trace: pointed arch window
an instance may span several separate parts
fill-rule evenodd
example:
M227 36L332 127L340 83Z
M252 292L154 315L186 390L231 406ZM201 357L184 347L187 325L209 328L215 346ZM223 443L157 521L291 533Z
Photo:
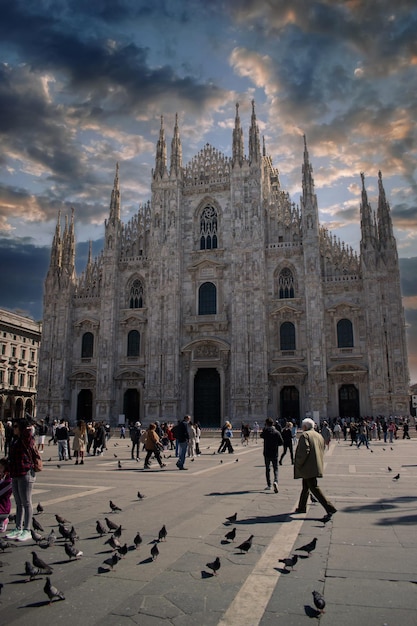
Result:
M201 285L199 289L199 315L209 315L216 314L217 304L217 293L216 286L210 282L206 282Z
M218 217L216 209L211 206L206 206L203 210L200 217L200 249L203 250L216 249L218 246Z
M135 309L139 308L143 308L143 286L140 280L136 279L133 283L130 290L129 299L129 308Z
M127 357L140 357L140 335L139 331L135 330L131 330L128 334L127 343Z
M286 351L290 350L292 351L296 349L296 345L295 328L294 324L290 322L283 322L280 327L280 351Z
M282 299L290 298L294 298L294 279L293 274L289 268L284 268L280 271L278 282L279 298Z
M82 339L81 354L81 358L92 358L94 350L94 336L92 332L87 332L83 334Z
M337 340L338 348L350 348L354 346L353 335L353 327L352 323L349 319L343 318L338 321L337 326Z

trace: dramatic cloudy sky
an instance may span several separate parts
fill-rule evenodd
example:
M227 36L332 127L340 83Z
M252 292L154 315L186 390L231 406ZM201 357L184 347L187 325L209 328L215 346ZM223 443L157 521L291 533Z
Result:
M399 249L412 381L417 381L417 200L416 171L417 55L417 5L413 0L93 0L0 0L0 306L24 311L39 319L42 315L42 285L49 259L49 251L59 209L64 215L75 207L78 271L84 267L88 239L94 241L94 252L100 249L116 164L119 160L124 221L130 218L150 195L150 176L162 113L169 143L176 111L179 117L185 164L208 142L230 157L235 104L238 100L246 144L252 98L256 103L257 118L270 155L281 174L281 183L298 204L301 184L302 134L307 136L322 220L346 243L359 250L360 171L364 171L371 204L376 207L377 172L381 169L390 204Z

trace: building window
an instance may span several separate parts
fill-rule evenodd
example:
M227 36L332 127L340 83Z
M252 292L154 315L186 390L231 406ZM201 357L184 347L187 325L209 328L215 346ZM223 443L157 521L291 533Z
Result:
M217 212L215 208L211 206L207 206L202 211L200 219L200 249L203 250L215 249L218 247L217 228Z
M280 327L280 347L281 351L291 350L295 350L296 348L295 331L295 327L293 323L289 322L283 322Z
M353 328L352 324L350 320L345 318L338 321L337 326L337 342L338 348L349 348L354 346L353 338Z
M199 289L199 315L209 315L216 314L216 299L217 301L216 292L216 286L210 282L206 282L201 285Z
M31 360L34 361L35 359L35 352L33 349L31 352Z
M23 349L21 351L21 359L26 359L26 351L27 350Z
M93 356L94 342L94 335L90 332L85 332L82 338L82 341L81 358L92 358Z
M16 357L16 347L13 346L11 350L11 355L12 357Z
M127 347L127 357L136 357L140 356L140 335L139 331L135 330L131 330L128 334Z
M138 279L134 281L130 290L129 301L129 307L133 309L143 308L143 286L140 280Z
M34 377L35 376L31 375L29 377L29 387L32 388L34 387Z
M10 386L14 386L15 382L15 372L13 371L12 370L9 374L9 384Z
M279 292L279 298L282 299L290 298L294 298L294 280L292 272L289 268L284 268L280 271L278 284Z
M0 383L3 383L4 381L4 370L0 370Z
M25 374L21 373L20 375L19 373L19 385L20 387L24 387L25 385Z
M7 345L3 344L1 346L1 354L4 355L5 355L6 351L6 346Z

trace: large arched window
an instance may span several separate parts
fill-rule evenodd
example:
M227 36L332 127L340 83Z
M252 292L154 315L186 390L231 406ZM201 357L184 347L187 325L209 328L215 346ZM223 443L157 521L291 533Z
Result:
M337 340L338 348L349 348L354 346L353 338L353 328L352 323L349 319L343 318L338 321L337 326Z
M296 348L295 331L295 327L293 323L289 322L283 322L280 327L280 350L284 351L287 350L295 350Z
M294 298L294 280L292 272L289 268L283 268L280 273L278 282L279 298L281 299L290 298Z
M140 280L136 279L133 283L130 290L129 299L129 307L133 309L142 308L143 306L143 286Z
M199 315L205 315L216 314L217 305L216 300L217 300L216 287L212 282L206 282L201 285L199 289Z
M218 245L217 229L218 223L217 212L215 208L211 206L206 206L203 210L200 217L200 250L216 249Z
M90 332L85 332L82 337L81 358L92 358L93 356L94 344L94 335Z
M127 343L127 357L138 357L140 354L140 335L139 331L135 330L131 330L128 334Z

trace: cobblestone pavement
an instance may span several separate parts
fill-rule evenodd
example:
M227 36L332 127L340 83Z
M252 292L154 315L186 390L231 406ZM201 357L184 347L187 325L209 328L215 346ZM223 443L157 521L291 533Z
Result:
M35 546L33 540L7 548L0 556L0 624L37 626L42 624L73 625L77 619L91 626L130 625L153 626L157 624L255 626L310 624L312 619L336 626L416 626L417 590L417 489L417 440L396 440L393 445L373 441L370 450L348 446L350 442L333 443L326 455L325 477L319 483L339 510L330 522L322 523L324 511L319 504L310 504L306 515L294 515L301 483L294 480L288 454L279 470L279 494L266 490L261 442L244 447L236 445L235 455L217 454L217 439L204 439L201 444L202 456L187 461L188 471L177 471L173 453L165 452L166 469L160 470L155 461L150 470L143 470L143 461L132 461L127 441L111 438L105 456L87 458L84 466L75 466L73 460L57 465L56 446L45 447L45 468L37 477L33 501L42 503L44 512L36 516L47 535L53 527L59 538L53 547ZM66 600L49 603L44 591L45 575L26 583L25 564L34 549L53 568L52 583L65 593ZM106 541L110 533L101 538L96 531L97 519L105 524L105 517L122 525L121 544L127 544L128 552L112 570L106 562L113 553ZM82 558L69 561L54 514L60 514L76 526ZM312 599L313 589L325 594L326 612L318 617ZM158 543L159 556L152 561L151 550L164 523L168 534L166 540ZM318 545L309 557L294 550L316 537ZM278 561L295 553L300 556L293 570ZM216 576L205 566L219 556L222 565ZM253 534L252 548L245 554L236 548ZM138 530L144 540L136 551L133 540ZM113 500L123 511L111 514L108 501ZM224 535L236 527L236 541L228 541ZM226 517L237 513L236 524L226 524ZM146 497L138 499L138 490Z

